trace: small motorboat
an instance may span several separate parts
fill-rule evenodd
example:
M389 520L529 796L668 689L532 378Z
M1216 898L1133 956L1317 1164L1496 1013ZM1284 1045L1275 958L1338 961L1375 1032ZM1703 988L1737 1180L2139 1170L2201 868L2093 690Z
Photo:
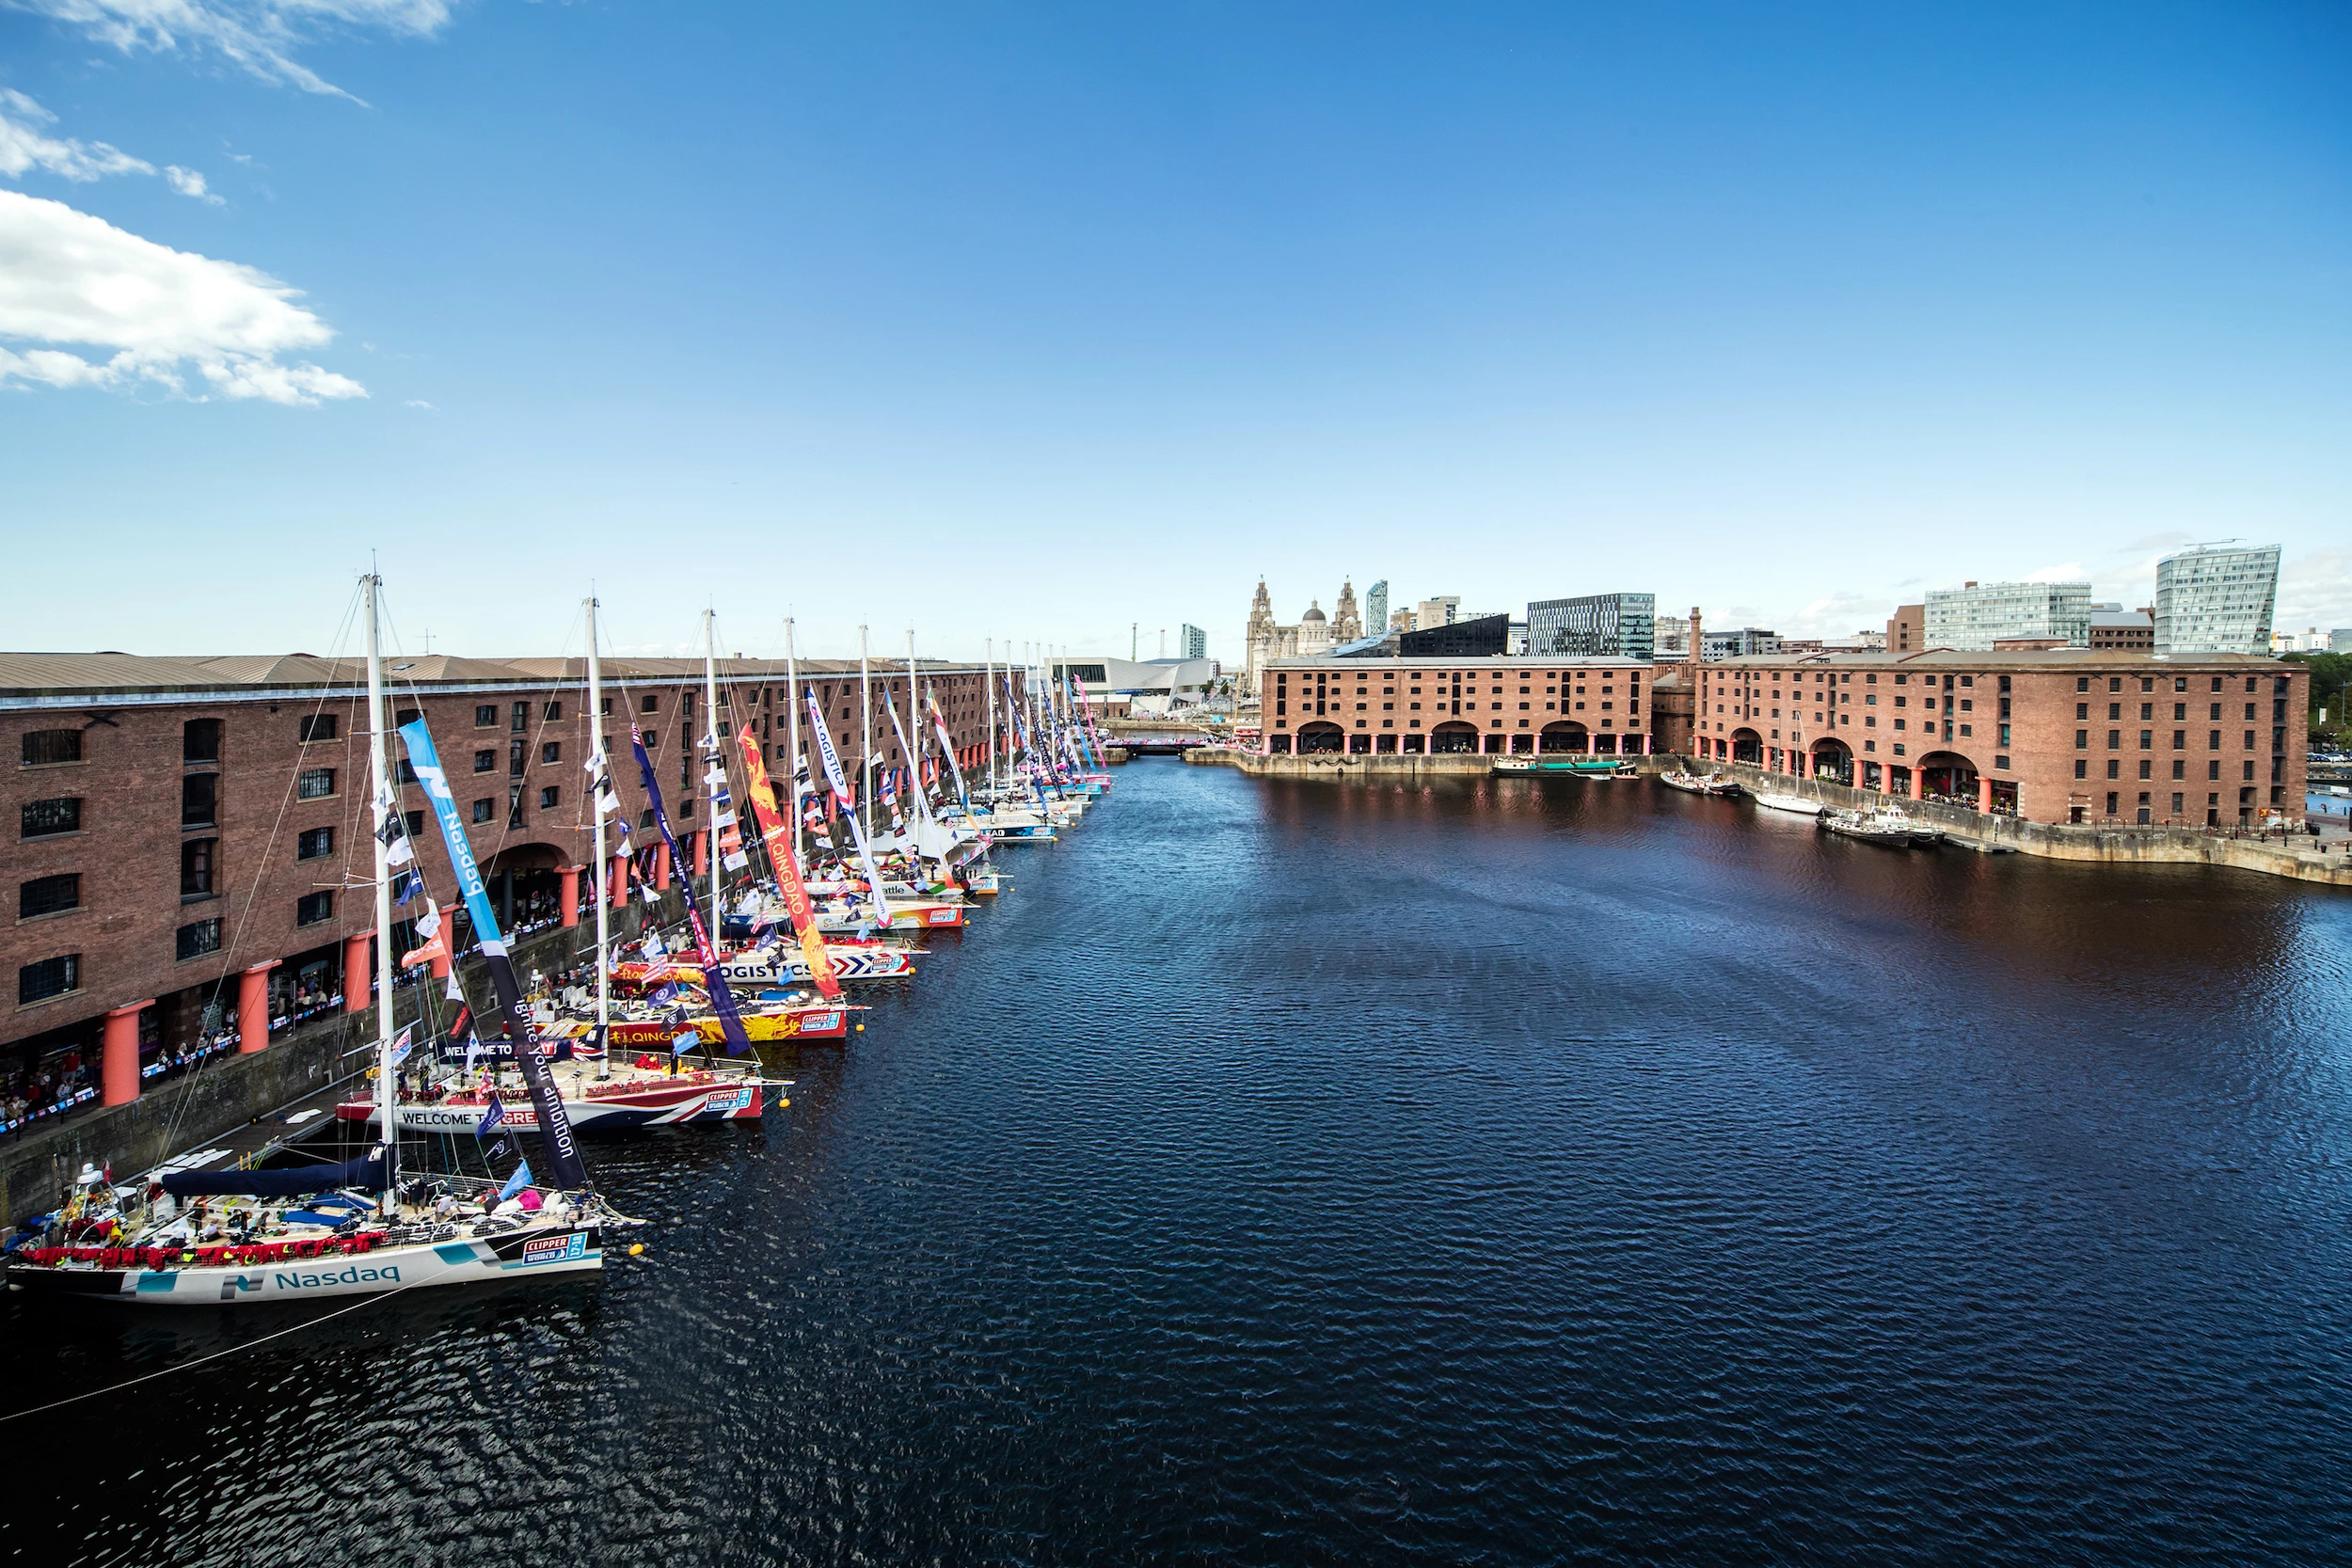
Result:
M1661 783L1674 789L1705 795L1729 797L1742 793L1741 787L1737 782L1719 772L1699 775L1681 770L1674 770L1659 774Z
M1912 843L1911 823L1902 814L1883 808L1862 811L1841 808L1833 808L1820 813L1820 825L1835 833L1883 847L1908 848Z

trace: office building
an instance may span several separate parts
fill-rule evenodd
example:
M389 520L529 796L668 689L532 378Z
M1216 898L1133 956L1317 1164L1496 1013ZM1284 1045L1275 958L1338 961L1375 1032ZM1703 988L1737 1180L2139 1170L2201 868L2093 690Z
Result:
M1385 578L1373 583L1365 595L1362 621L1367 631L1374 634L1384 632L1390 627L1389 583Z
M1744 627L1735 630L1716 632L1700 631L1701 658L1711 661L1734 657L1774 655L1782 651L1781 640L1776 632L1763 628Z
M2088 647L2090 640L2090 583L2000 582L1983 583L1970 581L1958 590L1933 590L1925 594L1925 648L1984 652L2001 641L2055 640L2060 646Z
M1206 635L1203 629L1189 624L1183 624L1180 629L1180 658L1186 660L1195 660L1206 657Z
M1530 657L1617 657L1648 660L1657 653L1655 597L1652 594L1618 593L1534 601L1526 608Z
M2230 653L2268 654L2281 546L2241 547L2231 544L2197 547L2162 558L2158 562L2153 633L2156 652L2182 654Z

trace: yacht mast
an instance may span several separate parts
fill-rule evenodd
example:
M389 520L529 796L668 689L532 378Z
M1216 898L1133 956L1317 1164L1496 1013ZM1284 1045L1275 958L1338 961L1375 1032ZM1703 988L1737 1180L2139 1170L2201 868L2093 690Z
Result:
M610 891L612 876L607 839L606 813L598 800L590 800L593 822L596 882L596 1041L600 1052L596 1075L599 1081L610 1078ZM587 641L586 674L592 753L591 762L592 789L600 795L610 792L610 762L603 732L604 718L597 626L598 600L592 595L584 601Z
M996 705L994 698L993 655L993 637L984 640L984 686L986 689L986 713L987 722L985 736L987 774L990 792L995 789L995 743Z
M373 793L379 813L374 838L374 908L376 959L375 1007L378 1037L375 1096L384 1142L382 1201L388 1213L395 1198L398 1128L393 1058L393 975L390 845L385 831L399 810L399 797L389 784L389 747L379 626L380 577L373 573L363 578L365 599L365 646L369 698L370 755Z
M704 784L707 810L701 836L704 858L708 868L707 895L714 932L723 917L720 905L721 866L717 842L720 792L723 789L724 770L717 727L717 695L715 673L715 610L707 607L703 616L705 650L704 688L706 721L706 735L703 747L706 774Z
M872 830L871 799L873 788L872 738L870 699L870 673L867 646L867 626L860 625L861 727L862 746L858 812L866 836L870 840ZM873 895L879 900L882 892L876 888Z
M929 816L928 792L922 776L922 753L925 749L921 699L917 684L917 669L914 630L910 626L908 633L909 723L912 727L911 754L908 759L911 786L915 795L920 816ZM919 866L920 853L918 848L915 863Z
M789 766L785 800L781 803L788 817L791 852L798 859L802 854L802 806L798 786L802 759L798 714L800 710L793 620L787 616L785 625L787 665L787 708L789 733ZM783 868L774 868L781 879Z

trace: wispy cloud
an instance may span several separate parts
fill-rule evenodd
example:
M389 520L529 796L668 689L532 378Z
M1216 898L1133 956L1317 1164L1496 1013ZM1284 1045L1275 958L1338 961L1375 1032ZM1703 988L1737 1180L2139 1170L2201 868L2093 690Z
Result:
M224 198L210 191L206 179L201 173L174 165L167 166L164 172L167 182L178 194L195 198L212 205L223 205Z
M428 37L445 25L451 14L450 0L0 0L12 8L40 14L122 52L212 54L259 77L313 92L352 97L295 60L295 52L320 33L337 28L381 30L412 37Z
M56 116L24 93L0 87L0 174L15 179L36 168L82 183L111 176L155 173L153 166L104 143L91 143L49 135L44 128L56 124Z
M309 362L286 362L284 355L324 346L334 334L315 314L294 303L301 292L248 267L160 245L56 201L0 190L0 381L124 390L146 387L178 396L254 399L294 404L367 396L359 383ZM94 359L74 349L96 349L107 356Z
M81 183L119 175L155 175L155 166L105 143L90 143L50 135L46 128L56 123L56 116L31 98L14 89L0 88L0 175L15 179L37 168ZM162 170L167 182L178 193L215 206L225 204L222 198L211 192L203 174L173 164Z

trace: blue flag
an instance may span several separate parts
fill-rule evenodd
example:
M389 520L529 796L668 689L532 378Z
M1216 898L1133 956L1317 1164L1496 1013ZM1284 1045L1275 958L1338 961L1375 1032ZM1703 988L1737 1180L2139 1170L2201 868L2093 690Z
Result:
M532 1172L526 1159L517 1167L515 1173L510 1177L500 1190L499 1200L502 1202L516 1196L532 1183Z
M501 1126L505 1109L497 1097L493 1095L489 1098L484 1117L477 1127L476 1133L478 1139L487 1136Z

